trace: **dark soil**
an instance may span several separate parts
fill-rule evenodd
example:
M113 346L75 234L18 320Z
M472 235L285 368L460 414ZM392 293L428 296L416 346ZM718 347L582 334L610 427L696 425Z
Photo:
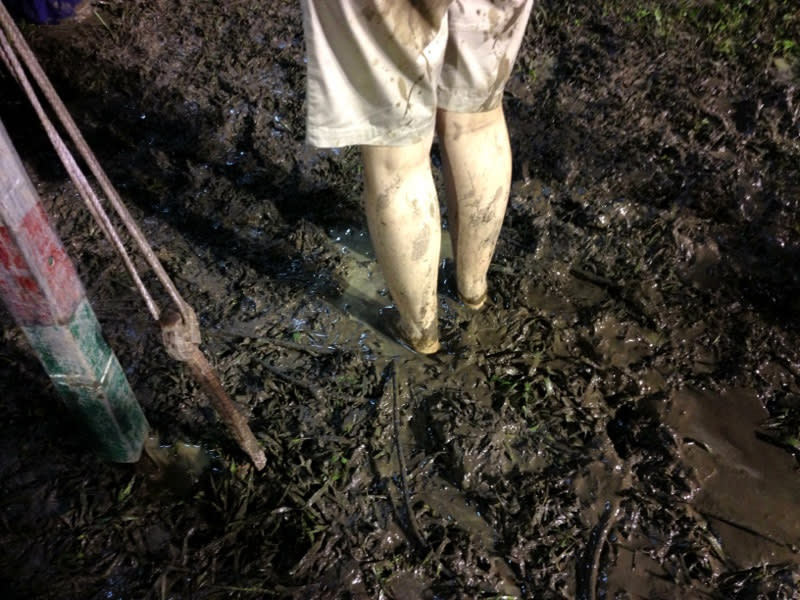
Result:
M0 114L82 276L96 311L154 430L139 465L103 464L87 450L25 340L4 312L0 353L0 570L3 598L717 598L794 598L800 595L797 457L800 445L800 17L794 0L538 2L505 102L515 158L512 197L491 275L492 308L471 318L442 285L440 316L448 354L434 359L407 354L371 326L383 299L376 268L364 249L358 156L354 150L318 151L303 146L304 63L301 18L296 2L94 1L89 19L23 31L172 277L201 319L205 350L269 456L266 469L254 472L184 368L168 357L125 271L88 216L11 77L0 73ZM359 269L375 274L370 292L353 283Z

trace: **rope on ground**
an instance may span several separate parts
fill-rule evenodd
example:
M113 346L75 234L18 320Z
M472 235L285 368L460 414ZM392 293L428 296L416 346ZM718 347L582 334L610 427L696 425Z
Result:
M622 509L622 489L630 487L631 467L629 461L623 461L618 481L621 489L614 492L612 499L607 502L606 509L600 520L591 531L589 541L580 560L576 577L577 595L581 600L596 600L598 596L598 583L600 576L602 555L610 533L617 523Z
M241 447L250 457L257 469L262 469L266 463L266 457L247 423L224 390L217 375L199 348L201 336L195 312L183 299L108 178L5 7L0 2L0 58L24 90L44 127L60 159L92 215L121 258L153 318L162 326L162 340L170 356L187 364L205 392L211 399L217 411ZM173 301L177 311L161 311L144 284L129 254L99 199L43 108L17 55L21 58L66 131L139 250Z
M429 546L424 537L418 523L412 506L408 487L406 463L400 438L400 421L398 403L398 399L400 394L399 387L399 363L395 357L392 361L392 418L393 434L395 449L397 455L398 471L404 505L411 530L420 548L427 550Z

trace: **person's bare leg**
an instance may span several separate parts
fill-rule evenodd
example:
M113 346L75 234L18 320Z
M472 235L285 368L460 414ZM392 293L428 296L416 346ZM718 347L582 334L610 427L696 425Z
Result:
M511 177L511 151L502 106L487 112L477 113L458 113L439 109L437 116L437 128L442 154L448 211L448 226L452 240L459 294L466 305L474 309L480 309L487 299L487 274L500 232L509 196Z
M403 147L365 146L361 147L364 169L366 215L371 239L376 255L401 318L400 326L409 346L421 353L433 353L439 349L436 289L440 248L440 215L437 197L432 175L429 155L432 137L420 143Z

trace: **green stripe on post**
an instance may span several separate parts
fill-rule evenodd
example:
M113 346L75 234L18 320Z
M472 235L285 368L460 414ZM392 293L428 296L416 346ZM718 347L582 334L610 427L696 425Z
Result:
M22 327L57 390L78 419L87 426L92 438L92 445L101 457L116 462L135 462L139 459L144 441L148 432L148 423L130 387L120 364L101 334L100 326L88 301L84 300L79 306L72 320L64 325L39 325Z

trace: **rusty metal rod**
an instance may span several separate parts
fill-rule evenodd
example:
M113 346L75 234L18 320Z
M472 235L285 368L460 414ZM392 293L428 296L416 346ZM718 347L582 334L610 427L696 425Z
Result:
M247 421L236 408L233 402L225 391L216 373L199 347L200 334L195 313L191 307L185 306L181 312L168 308L163 312L160 323L164 347L170 356L186 364L194 377L211 401L215 409L244 452L250 457L257 470L261 470L266 464L266 458L263 450L251 430Z
M216 411L233 435L241 448L247 453L257 470L262 470L266 464L266 455L251 430L247 421L237 409L223 387L215 371L211 366L203 353L199 348L195 347L186 363L194 377L200 384L206 394L214 405Z

